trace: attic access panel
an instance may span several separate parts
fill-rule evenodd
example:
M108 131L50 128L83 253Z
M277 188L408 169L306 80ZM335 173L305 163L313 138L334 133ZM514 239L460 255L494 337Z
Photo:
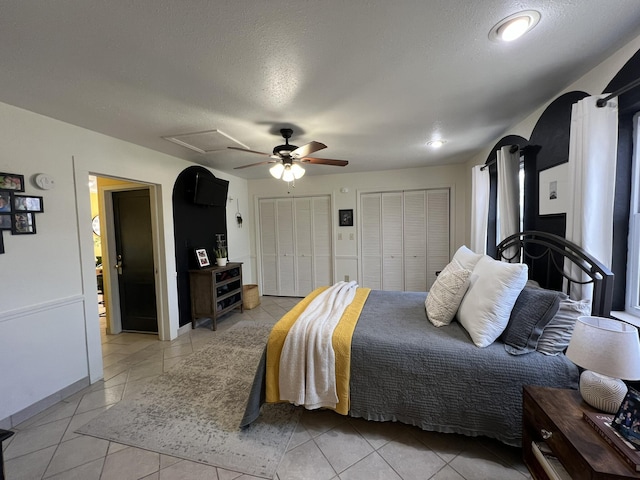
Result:
M240 147L248 149L249 147L221 131L216 129L205 131L188 133L175 135L163 136L162 138L171 142L187 148L202 154L225 150L229 147Z

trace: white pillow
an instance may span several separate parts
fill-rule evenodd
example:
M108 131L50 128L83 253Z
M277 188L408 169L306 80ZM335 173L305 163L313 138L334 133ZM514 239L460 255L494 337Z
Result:
M454 317L462 299L466 292L469 285L469 279L472 272L463 268L458 261L454 259L439 274L427 295L425 305L427 316L430 322L437 327L449 325Z
M485 347L491 344L500 336L507 326L511 312L520 293L526 284L528 273L528 268L526 264L508 263L495 260L485 255L477 263L472 273L468 290L464 297L458 310L458 320L467 331L475 344L479 347Z
M462 268L472 271L478 262L484 255L476 253L471 250L465 246L461 246L456 252L453 257L453 260L455 260L460 264Z

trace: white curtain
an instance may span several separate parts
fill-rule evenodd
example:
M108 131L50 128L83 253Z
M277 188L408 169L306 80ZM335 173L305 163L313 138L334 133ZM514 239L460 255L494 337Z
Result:
M486 252L489 203L489 193L490 189L489 168L482 169L483 165L477 165L472 168L472 192L471 201L472 205L471 218L471 236L470 249L475 252L485 254Z
M507 237L520 231L520 206L519 183L519 163L520 153L518 148L511 152L512 146L504 146L497 153L497 171L498 175L497 196L497 234L496 239L498 243ZM505 252L506 256L515 255L515 249L511 252Z
M618 118L617 101L611 100L603 107L596 107L597 97L586 97L572 106L568 170L568 200L566 222L566 238L576 243L606 266L611 268L613 229L613 214L617 149ZM591 299L591 286L572 285L571 297L575 299ZM571 271L572 278L582 279L580 270Z

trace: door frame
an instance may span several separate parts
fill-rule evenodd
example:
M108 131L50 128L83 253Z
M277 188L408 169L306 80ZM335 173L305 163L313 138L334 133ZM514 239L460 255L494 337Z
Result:
M119 287L119 275L113 274L113 267L116 262L115 219L113 207L113 193L117 192L148 189L149 193L151 222L152 226L152 246L154 266L154 276L158 333L158 338L163 339L163 324L161 314L162 303L159 299L162 292L159 284L159 238L157 225L157 211L155 199L155 185L130 180L134 185L115 185L99 186L98 195L101 199L99 215L103 218L106 234L102 236L105 242L103 250L106 257L103 261L103 275L104 283L109 287L109 294L107 298L107 306L109 314L109 332L113 334L122 333ZM96 175L104 178L104 175Z

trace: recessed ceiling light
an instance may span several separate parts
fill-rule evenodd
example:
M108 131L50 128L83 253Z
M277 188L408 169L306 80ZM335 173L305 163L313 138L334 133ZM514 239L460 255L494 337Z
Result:
M489 33L489 39L493 41L502 42L510 42L520 37L537 25L541 17L539 12L533 10L529 10L516 13L500 21L493 27Z
M430 141L426 145L432 148L437 149L443 146L446 142L445 140L439 139L440 140L436 140Z

